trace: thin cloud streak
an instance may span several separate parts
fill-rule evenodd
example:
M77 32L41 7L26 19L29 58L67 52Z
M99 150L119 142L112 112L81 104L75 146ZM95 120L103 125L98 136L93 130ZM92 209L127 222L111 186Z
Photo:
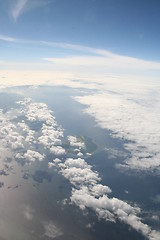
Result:
M103 49L94 48L86 46L61 42L52 42L44 41L38 40L40 41L33 40L21 39L10 37L4 35L0 35L0 40L3 41L9 42L13 42L26 45L32 44L34 45L45 46L51 48L57 48L75 51L76 55L74 56L70 56L58 58L46 57L42 58L42 60L50 62L56 64L60 65L81 66L93 66L114 68L119 69L125 69L125 72L127 69L146 70L160 70L160 62L152 61L131 57L129 56L119 55ZM82 53L83 51L83 56L79 54L80 53Z
M27 5L28 0L18 0L17 2L13 7L11 11L11 14L15 22L16 22L19 17L23 12L25 9L26 3Z
M116 65L116 68L139 69L151 69L156 70L156 69L160 70L160 63L156 62L147 61L139 59L128 57L118 55L114 54L109 54L111 55L106 57L94 56L74 56L58 58L43 58L43 60L55 63L55 64L59 64L75 66L104 66L114 68L115 68Z
M1 41L10 42L17 42L17 39L3 35L0 35L0 39Z
M25 12L35 8L41 7L47 5L52 1L48 0L17 0L15 4L12 7L10 11L10 14L15 22L16 22L21 15Z

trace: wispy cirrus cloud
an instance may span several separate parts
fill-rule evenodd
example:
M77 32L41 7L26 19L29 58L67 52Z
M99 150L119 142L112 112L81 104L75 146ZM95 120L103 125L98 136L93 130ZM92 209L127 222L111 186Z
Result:
M87 67L88 70L90 66L93 69L99 69L106 74L106 70L111 69L120 69L125 70L125 74L129 70L160 70L160 62L156 61L152 61L134 57L117 54L109 51L105 49L95 48L87 46L67 43L65 42L51 42L40 40L32 40L16 38L0 34L0 41L13 42L20 44L23 44L25 50L25 46L32 45L49 48L58 49L70 50L75 53L73 55L69 54L67 50L67 55L60 57L43 57L42 60L49 62L61 67L65 66L73 68L79 67ZM36 6L36 4L29 5L30 0L27 0L26 6L23 7L27 9L30 5L30 7ZM42 5L42 1L40 1L38 6ZM24 11L25 9L20 10ZM33 2L36 3L36 1ZM143 74L144 76L144 71Z
M16 40L15 38L3 35L0 34L0 39L1 41L10 42L17 42L17 38Z
M111 54L106 57L104 56L73 56L57 58L44 58L44 60L51 62L52 62L55 64L61 64L73 66L97 66L115 68L116 65L116 68L127 69L152 69L156 69L160 70L160 63L158 62L147 61L130 57L122 56L110 53Z
M11 11L11 14L15 22L16 20L17 22L18 17L22 14L25 9L26 5L28 1L29 0L18 0L14 6L13 4L13 7Z
M51 2L48 0L19 0L15 1L10 10L10 14L15 22L18 20L18 19L23 13L32 9L46 5Z

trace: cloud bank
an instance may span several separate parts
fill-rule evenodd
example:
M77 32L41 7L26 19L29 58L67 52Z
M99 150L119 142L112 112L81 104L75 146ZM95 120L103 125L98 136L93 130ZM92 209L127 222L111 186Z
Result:
M159 151L160 133L159 113L160 103L160 98L159 83L154 81L148 82L141 81L129 82L121 81L116 85L114 81L108 85L103 84L103 89L101 92L91 95L76 97L75 100L86 106L85 112L94 117L98 125L104 129L108 129L112 131L112 136L126 141L124 147L129 151L131 155L125 162L117 166L123 168L128 168L138 170L143 170L151 172L154 171L160 173L160 155Z

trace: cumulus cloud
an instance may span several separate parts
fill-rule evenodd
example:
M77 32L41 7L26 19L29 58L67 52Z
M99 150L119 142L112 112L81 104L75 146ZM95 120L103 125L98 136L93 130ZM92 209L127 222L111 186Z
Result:
M68 136L68 140L70 144L70 146L74 147L85 148L85 146L84 142L81 141L81 140L74 136Z
M53 158L53 162L49 162L48 165L49 169L50 168L57 166L55 165L62 162L61 161L59 158L55 158L54 160Z
M45 122L50 125L56 126L57 125L55 119L55 117L53 115L53 111L47 108L49 107L44 103L40 102L31 102L33 101L29 98L24 98L23 100L19 101L17 101L17 105L18 104L23 106L22 111L23 114L24 112L27 119L28 120L32 122L36 121L40 121ZM25 105L25 109L24 107Z
M56 158L53 160L54 164L60 163L62 161L58 158Z
M26 150L28 151L24 154L24 158L29 161L32 162L36 160L37 160L41 161L44 160L44 156L45 157L43 153L43 155L38 152L31 150Z
M65 149L61 146L61 138L63 137L63 133L62 129L58 126L54 116L53 115L53 111L49 110L46 104L44 103L37 103L30 101L32 100L27 98L22 101L17 102L24 107L22 107L22 109L23 115L24 113L28 121L32 122L36 122L37 121L43 123L42 127L41 128L40 137L39 135L37 143L41 144L52 153L56 155L61 155L65 154ZM18 124L27 134L26 141L30 142L35 139L34 138L34 131L29 130L27 125L23 122Z
M13 154L17 160L26 160L30 162L37 160L41 161L45 159L45 155L34 149L36 143L37 144L42 145L52 153L56 155L65 155L65 149L61 145L61 138L63 137L63 133L62 129L58 126L52 111L48 109L47 105L43 103L32 102L30 98L26 98L16 103L21 107L17 109L16 114L27 119L27 123L23 120L17 123L16 122L12 123L14 113L10 113L9 111L4 114L2 109L0 109L0 147L4 153L8 150L13 152ZM38 122L43 123L42 127L37 132L30 129L28 122Z
M59 146L53 146L50 148L50 152L56 155L64 155L65 153L65 149L63 147Z
M41 129L42 135L38 138L40 139L38 139L41 144L43 144L46 148L50 148L54 146L54 145L58 145L61 144L61 139L59 138L63 137L63 133L62 130L57 128L57 125L53 118L53 123L49 125L43 124L42 128Z
M27 124L23 121L21 122L19 122L18 125L21 129L21 130L27 134L25 138L25 141L29 143L30 144L36 143L35 138L35 131L31 130Z
M79 152L77 154L78 157L82 157L83 155L83 153Z
M42 144L57 154L64 154L65 150L60 146L55 146L55 149L53 148L55 144L60 144L61 142L60 138L63 134L61 129L57 127L57 124L53 115L53 112L49 110L46 104L42 103L33 103L28 97L23 100L16 103L21 106L16 111L17 116L22 116L27 118L27 121L32 122L39 121L44 123L38 135L35 131L30 129L29 125L23 120L17 123L15 121L13 122L15 112L9 112L3 113L3 110L0 110L0 147L4 153L13 152L7 156L13 156L17 159L21 159L26 160L31 162L37 160L41 161L44 160L45 155L38 152L34 150L35 144ZM46 139L46 141L42 141Z
M23 142L24 138L17 130L17 129L16 125L11 122L12 118L12 117L8 116L11 114L7 113L5 115L1 109L0 110L0 146L6 149L16 150L19 149L23 149L24 147Z
M114 197L110 199L108 195L112 192L110 188L100 183L101 179L96 171L93 171L91 166L87 164L85 160L80 158L77 159L69 158L63 163L60 161L55 161L55 165L59 168L59 172L66 178L70 181L73 186L72 190L71 201L73 203L83 210L87 208L90 208L95 211L97 215L100 219L104 219L107 221L117 222L116 221L117 218L122 221L129 225L136 230L140 232L145 236L150 239L154 239L156 240L156 236L160 236L160 233L152 230L148 225L143 223L141 218L137 215L139 215L141 211L140 207L132 206L126 202Z
M1 125L1 138L4 138L3 144L4 143L6 147L11 147L9 148L14 149L23 148L24 147L22 142L23 140L23 136L20 135L16 130L16 126L10 122L5 121L5 126Z
M44 121L49 122L51 121L54 125L54 118L51 114L52 111L47 109L49 108L47 106L45 103L33 103L31 102L28 107L26 115L27 119L32 122L37 121Z
M78 185L78 186L84 183L88 184L92 184L96 183L100 179L98 175L98 173L92 171L90 166L88 165L87 164L84 159L77 158L79 159L75 160L71 158L70 158L66 160L64 164L62 163L58 164L61 168L61 173L74 185Z
M56 165L52 162L49 162L48 164L48 168L51 168L55 166Z

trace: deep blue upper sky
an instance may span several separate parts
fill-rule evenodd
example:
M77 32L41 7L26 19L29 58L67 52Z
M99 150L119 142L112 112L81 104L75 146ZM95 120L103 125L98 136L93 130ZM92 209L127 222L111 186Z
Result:
M48 0L0 0L0 35L10 36L11 37L24 39L63 42L78 44L98 48L103 48L111 51L115 53L151 60L160 60L160 49L159 45L160 41L160 0ZM27 2L22 11L15 20L12 14L15 7L18 2L21 3L25 1ZM0 41L1 47L4 44Z

